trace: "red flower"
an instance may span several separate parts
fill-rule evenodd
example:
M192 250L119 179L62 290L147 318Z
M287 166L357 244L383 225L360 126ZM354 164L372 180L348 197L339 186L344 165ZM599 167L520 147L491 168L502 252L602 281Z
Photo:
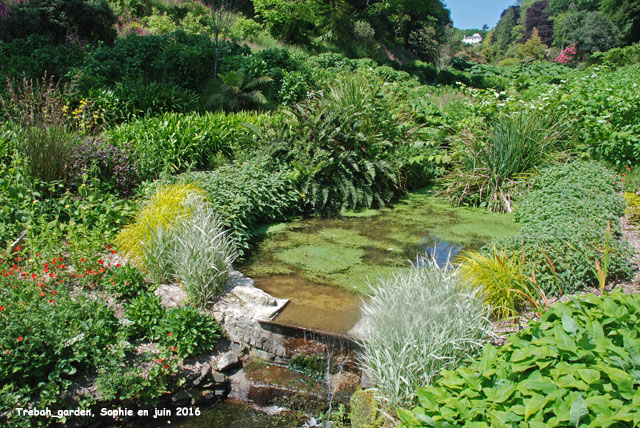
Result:
M160 363L164 360L161 358L159 358L158 361Z
M109 252L113 255L117 254L116 253L116 251L112 250Z
M4 307L4 306L0 306L0 313L2 310L3 312L5 308Z
M7 350L6 353L7 355L10 354L10 350Z
M175 351L179 350L178 349L178 348L174 346L173 349Z
M107 250L111 250L111 248L108 244L106 247Z
M20 335L17 339L18 343L19 342L23 341L23 337L21 336Z
M104 263L102 259L100 259L99 261L98 259L98 264L102 264L101 265Z
M56 290L53 290L52 293L54 296L58 293L57 292Z
M37 276L34 272L31 276L33 280L34 278L34 281L37 277Z
M80 259L82 261L80 262L85 262L86 260L84 257Z
M118 268L122 267L121 266L121 264L117 263L116 266Z
M43 292L41 292L40 296L41 294L41 297L44 297L45 293Z
M170 367L167 363L164 367L165 369L169 369Z
M172 332L170 332L169 331L168 336L172 336Z
M18 246L16 246L14 250L16 251L20 251L20 247Z
M54 303L54 299L50 299L49 303L53 304Z

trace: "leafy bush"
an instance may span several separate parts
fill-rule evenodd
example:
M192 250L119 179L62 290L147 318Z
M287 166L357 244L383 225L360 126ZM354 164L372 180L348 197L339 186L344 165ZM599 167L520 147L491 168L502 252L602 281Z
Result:
M109 292L118 296L121 298L127 298L136 296L141 293L146 291L149 287L147 283L145 282L143 274L136 268L127 264L128 265L114 267L105 273L103 280L106 288Z
M490 345L486 346L481 357L470 361L468 365L453 371L444 370L433 385L418 390L419 406L409 410L399 410L398 415L406 427L466 426L472 424L479 426L615 426L626 427L637 426L640 422L637 404L639 383L637 375L640 365L637 350L640 345L637 328L640 303L638 296L615 293L601 297L590 296L564 304L558 303L544 313L539 322L532 322L527 329L511 337L506 345L498 349Z
M575 149L579 152L585 152L596 158L610 162L620 169L629 164L636 164L640 162L640 109L635 108L640 102L640 85L638 81L640 74L640 64L609 71L605 69L590 69L585 72L570 77L552 96L552 105L563 114L570 127L576 130L578 143Z
M112 46L101 46L87 54L82 68L83 76L81 82L83 89L104 85L112 86L118 82L141 81L145 83L158 82L168 85L176 85L185 89L198 90L213 76L216 51L221 58L234 55L245 55L250 52L248 47L242 47L232 43L222 42L217 50L208 36L189 34L179 31L166 35L148 35L144 36L132 34L117 39ZM227 72L223 67L219 72Z
M135 264L146 267L145 260L143 256L143 248L149 241L151 233L160 228L164 229L175 227L179 217L189 212L189 208L184 202L190 194L205 195L204 191L198 186L191 184L176 184L160 188L143 206L136 215L133 223L124 228L116 237L115 242L121 252L132 260Z
M168 113L161 116L134 120L112 129L106 133L106 137L114 144L123 148L129 146L133 152L133 157L138 168L141 179L154 179L163 171L181 172L196 168L213 169L232 157L234 149L250 145L252 141L250 132L243 124L247 122L257 124L268 120L268 116L244 113L226 115L222 113L193 114L187 115Z
M513 210L513 193L519 178L535 169L549 159L549 153L561 137L558 125L551 120L546 120L530 111L498 116L488 129L467 130L462 143L455 156L455 164L453 170L445 179L445 186L442 192L450 201L457 205L485 206L490 211L504 212Z
M91 178L96 178L109 190L115 189L122 195L128 195L132 193L137 182L138 175L135 162L128 155L128 146L118 147L104 140L92 138L79 142L67 149L65 165L65 180L71 185L77 187L83 184L85 174Z
M624 213L624 202L620 194L621 186L613 173L600 163L592 161L576 161L569 164L551 167L542 172L533 189L522 200L517 214L522 224L520 234L507 242L508 249L514 254L525 254L525 272L534 278L537 285L548 295L558 295L575 292L598 284L596 262L603 267L607 262L609 281L627 277L632 273L629 263L631 252L627 244L615 239L607 245L606 233L609 224L613 238L621 236L619 218Z
M107 346L118 341L119 324L113 312L104 302L73 291L63 257L44 260L32 253L30 260L24 253L20 252L9 259L0 259L0 326L4 334L0 338L0 387L1 391L0 411L12 421L18 415L13 415L13 406L24 407L31 398L47 406L56 401L57 397L71 385L75 373L93 369L105 355Z
M181 113L196 112L200 111L200 101L199 96L195 91L172 84L153 82L145 83L141 81L117 82L113 88L93 88L88 91L87 98L93 102L100 111L104 112L104 119L107 124L116 124L143 116L152 116L172 112Z
M113 27L117 20L106 0L30 0L15 2L10 6L3 24L5 34L0 34L4 39L22 38L32 34L38 34L50 36L56 44L72 41L92 42L103 41L110 44L114 40L116 33Z
M449 265L440 268L433 262L421 259L409 272L381 281L372 290L369 300L364 302L362 308L366 322L362 348L362 360L364 368L383 397L395 405L407 403L413 399L415 386L430 382L442 369L457 365L460 361L476 352L486 343L491 326L481 300L474 291L465 290L464 285L459 279L458 272Z
M142 293L136 297L132 298L126 308L125 316L132 324L128 326L128 331L130 336L136 338L146 338L152 340L158 339L160 336L157 330L157 327L165 315L165 309L162 305L160 298L149 293Z
M399 101L392 92L386 92L380 84L368 80L366 73L362 72L336 81L326 92L324 96L285 110L291 119L280 124L278 128L268 130L260 134L262 142L271 148L271 155L284 164L292 165L295 169L296 179L304 196L305 211L323 214L335 213L341 210L385 205L401 192L396 171L386 159L394 142L412 138L410 118L398 110ZM410 122L399 127L400 117Z
M216 341L221 337L221 328L210 315L202 313L192 307L184 306L186 307L168 309L164 318L160 321L158 329L160 341L163 345L173 348L177 348L178 355L184 357L192 355L197 355L211 350Z
M225 165L212 172L196 172L170 178L167 182L192 183L202 187L206 191L208 198L225 227L229 230L230 237L235 241L239 255L246 255L248 250L251 239L262 225L285 220L289 216L300 214L301 210L301 204L300 195L286 170L277 169L273 171L258 162L254 161L240 164Z

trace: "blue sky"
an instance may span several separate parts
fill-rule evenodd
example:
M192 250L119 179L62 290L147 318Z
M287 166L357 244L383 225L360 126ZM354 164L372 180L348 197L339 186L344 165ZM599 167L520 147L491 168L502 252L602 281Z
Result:
M481 28L483 24L487 24L490 28L496 25L503 10L512 5L515 4L515 0L444 0L451 12L454 27L463 29L474 28Z

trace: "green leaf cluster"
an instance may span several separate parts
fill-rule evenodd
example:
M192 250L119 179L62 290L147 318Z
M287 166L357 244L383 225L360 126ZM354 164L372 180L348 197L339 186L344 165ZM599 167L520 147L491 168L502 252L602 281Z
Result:
M620 193L621 184L611 170L597 161L575 161L571 163L550 167L541 173L530 192L520 202L517 214L522 225L520 234L506 242L507 248L524 259L524 273L532 277L539 287L548 295L558 295L575 292L598 284L595 268L596 261L603 265L606 252L606 232L609 221L611 225L611 235L618 238L621 233L619 219L624 213L625 204ZM610 243L608 280L628 277L632 271L629 262L632 253L627 244L617 240Z
M538 427L561 426L586 427L631 427L640 425L640 339L637 328L640 314L640 300L639 296L614 293L601 297L591 295L565 303L557 303L527 329L511 337L506 345L498 349L490 345L486 346L481 356L454 371L443 371L434 385L418 390L419 405L411 410L399 409L398 415L405 427L447 427L462 426L485 427Z

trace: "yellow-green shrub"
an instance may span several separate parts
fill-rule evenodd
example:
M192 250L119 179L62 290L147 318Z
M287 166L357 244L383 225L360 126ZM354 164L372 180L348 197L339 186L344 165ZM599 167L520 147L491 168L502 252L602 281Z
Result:
M629 192L625 192L623 196L627 204L627 208L625 209L625 213L629 221L636 226L640 225L640 196L634 193Z
M127 226L116 236L115 243L119 250L138 266L145 267L143 258L142 243L150 239L152 232L161 228L170 230L180 216L188 215L189 207L183 203L190 194L199 195L206 199L206 192L199 186L192 184L173 184L161 188L147 201L136 215L133 223Z
M481 288L484 299L485 305L491 307L492 315L499 319L515 315L536 295L532 277L528 276L524 271L522 255L517 253L508 253L503 249L494 248L489 252L469 252L462 256L459 271L463 284L473 289Z

